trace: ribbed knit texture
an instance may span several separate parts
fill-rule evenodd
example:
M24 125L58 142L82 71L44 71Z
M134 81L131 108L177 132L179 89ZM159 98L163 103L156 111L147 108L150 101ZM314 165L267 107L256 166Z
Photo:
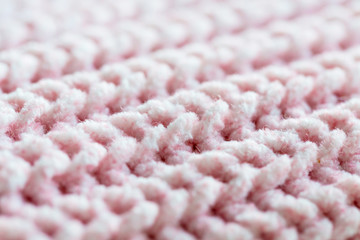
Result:
M75 0L0 0L0 240L143 240L148 239L171 240L250 240L254 239L285 240L360 240L360 0Z

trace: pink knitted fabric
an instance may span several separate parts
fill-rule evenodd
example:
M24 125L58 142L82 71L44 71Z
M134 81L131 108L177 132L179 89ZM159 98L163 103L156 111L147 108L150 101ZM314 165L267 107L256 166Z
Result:
M148 239L171 240L250 240L254 239L285 240L355 240L360 238L360 0L79 0L0 0L0 240L143 240Z

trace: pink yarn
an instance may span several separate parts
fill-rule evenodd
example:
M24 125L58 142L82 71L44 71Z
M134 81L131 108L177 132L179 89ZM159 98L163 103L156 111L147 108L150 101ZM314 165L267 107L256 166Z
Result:
M171 240L314 239L325 240L360 239L360 32L360 2L356 0L299 0L251 1L221 0L91 1L2 0L0 14L0 230L0 240L137 240L148 239Z

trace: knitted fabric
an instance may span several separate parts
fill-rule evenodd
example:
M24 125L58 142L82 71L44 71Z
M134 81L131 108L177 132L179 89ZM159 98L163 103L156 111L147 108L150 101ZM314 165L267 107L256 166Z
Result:
M78 0L0 0L0 240L191 240L312 239L325 240L360 239L360 0L354 0L150 0Z

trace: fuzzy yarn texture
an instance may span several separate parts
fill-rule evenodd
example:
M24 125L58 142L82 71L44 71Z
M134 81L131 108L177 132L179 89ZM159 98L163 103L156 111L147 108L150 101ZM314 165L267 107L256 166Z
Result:
M225 240L348 240L360 240L360 0L66 0L0 0L0 240Z

